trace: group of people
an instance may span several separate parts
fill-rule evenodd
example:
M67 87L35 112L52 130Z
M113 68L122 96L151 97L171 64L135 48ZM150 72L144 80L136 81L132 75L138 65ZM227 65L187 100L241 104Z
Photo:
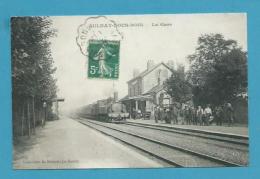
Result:
M228 124L230 127L234 122L233 108L231 104L229 103L225 103L227 104L217 106L212 109L210 105L207 105L204 109L201 105L196 108L192 106L186 105L179 107L175 104L171 106L168 108L162 108L158 106L156 106L154 110L154 114L155 122L157 123L160 121L165 121L165 123L181 124L192 125L190 124L197 125L203 125L207 126L212 124L214 122L218 125L222 126L224 119Z

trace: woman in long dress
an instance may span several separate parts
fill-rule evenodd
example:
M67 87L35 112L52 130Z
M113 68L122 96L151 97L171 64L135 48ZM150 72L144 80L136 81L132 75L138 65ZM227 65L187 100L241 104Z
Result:
M99 69L98 73L102 76L107 75L111 77L112 75L112 69L107 65L105 61L107 57L107 55L114 56L115 56L115 55L109 52L105 46L104 42L102 45L102 46L97 53L94 58L94 60L98 60L99 62Z

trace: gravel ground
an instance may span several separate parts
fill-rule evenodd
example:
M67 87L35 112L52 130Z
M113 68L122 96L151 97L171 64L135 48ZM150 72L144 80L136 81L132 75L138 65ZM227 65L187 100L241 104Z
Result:
M232 144L224 142L217 141L205 139L202 138L183 135L170 132L159 131L157 130L140 127L134 126L115 124L107 123L103 123L101 124L106 125L122 130L135 133L135 134L161 141L167 143L181 147L198 152L219 158L236 163L246 166L248 165L248 148L245 146L239 146L236 144Z
M177 163L183 166L188 167L221 167L225 165L221 164L211 161L207 159L204 159L200 157L177 150L148 141L145 141L142 139L126 134L110 129L91 123L89 123L85 121L87 124L93 126L98 129L120 139L128 142L141 148L149 151L157 155L161 156Z

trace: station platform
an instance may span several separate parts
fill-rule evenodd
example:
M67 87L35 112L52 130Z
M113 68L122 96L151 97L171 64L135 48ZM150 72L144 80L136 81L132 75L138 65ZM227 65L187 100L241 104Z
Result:
M14 141L13 156L13 169L74 169L97 168L139 168L162 167L162 164L142 154L138 151L119 142L72 119L64 116L58 120L47 122L43 128L37 128L36 134L31 136L30 138L27 136L19 137L15 143Z
M219 133L235 135L243 136L248 137L248 126L241 124L234 124L233 126L229 126L225 125L225 124L221 126L217 126L216 124L213 124L209 126L190 125L174 124L167 124L163 121L159 121L156 124L154 120L145 120L141 118L142 119L127 119L127 122L132 122L136 123L152 125L157 126L164 126L177 128L184 129L189 129L203 131L208 132Z

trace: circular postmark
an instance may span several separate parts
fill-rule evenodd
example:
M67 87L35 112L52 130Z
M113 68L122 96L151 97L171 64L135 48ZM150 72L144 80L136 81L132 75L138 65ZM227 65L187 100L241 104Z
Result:
M123 38L122 33L118 29L117 25L114 20L109 19L105 16L99 16L95 17L90 17L85 20L85 22L78 27L78 35L76 39L78 45L82 54L87 57L88 61L88 74L87 72L89 78L101 78L114 79L118 79L119 73L119 68L120 46L120 42Z

